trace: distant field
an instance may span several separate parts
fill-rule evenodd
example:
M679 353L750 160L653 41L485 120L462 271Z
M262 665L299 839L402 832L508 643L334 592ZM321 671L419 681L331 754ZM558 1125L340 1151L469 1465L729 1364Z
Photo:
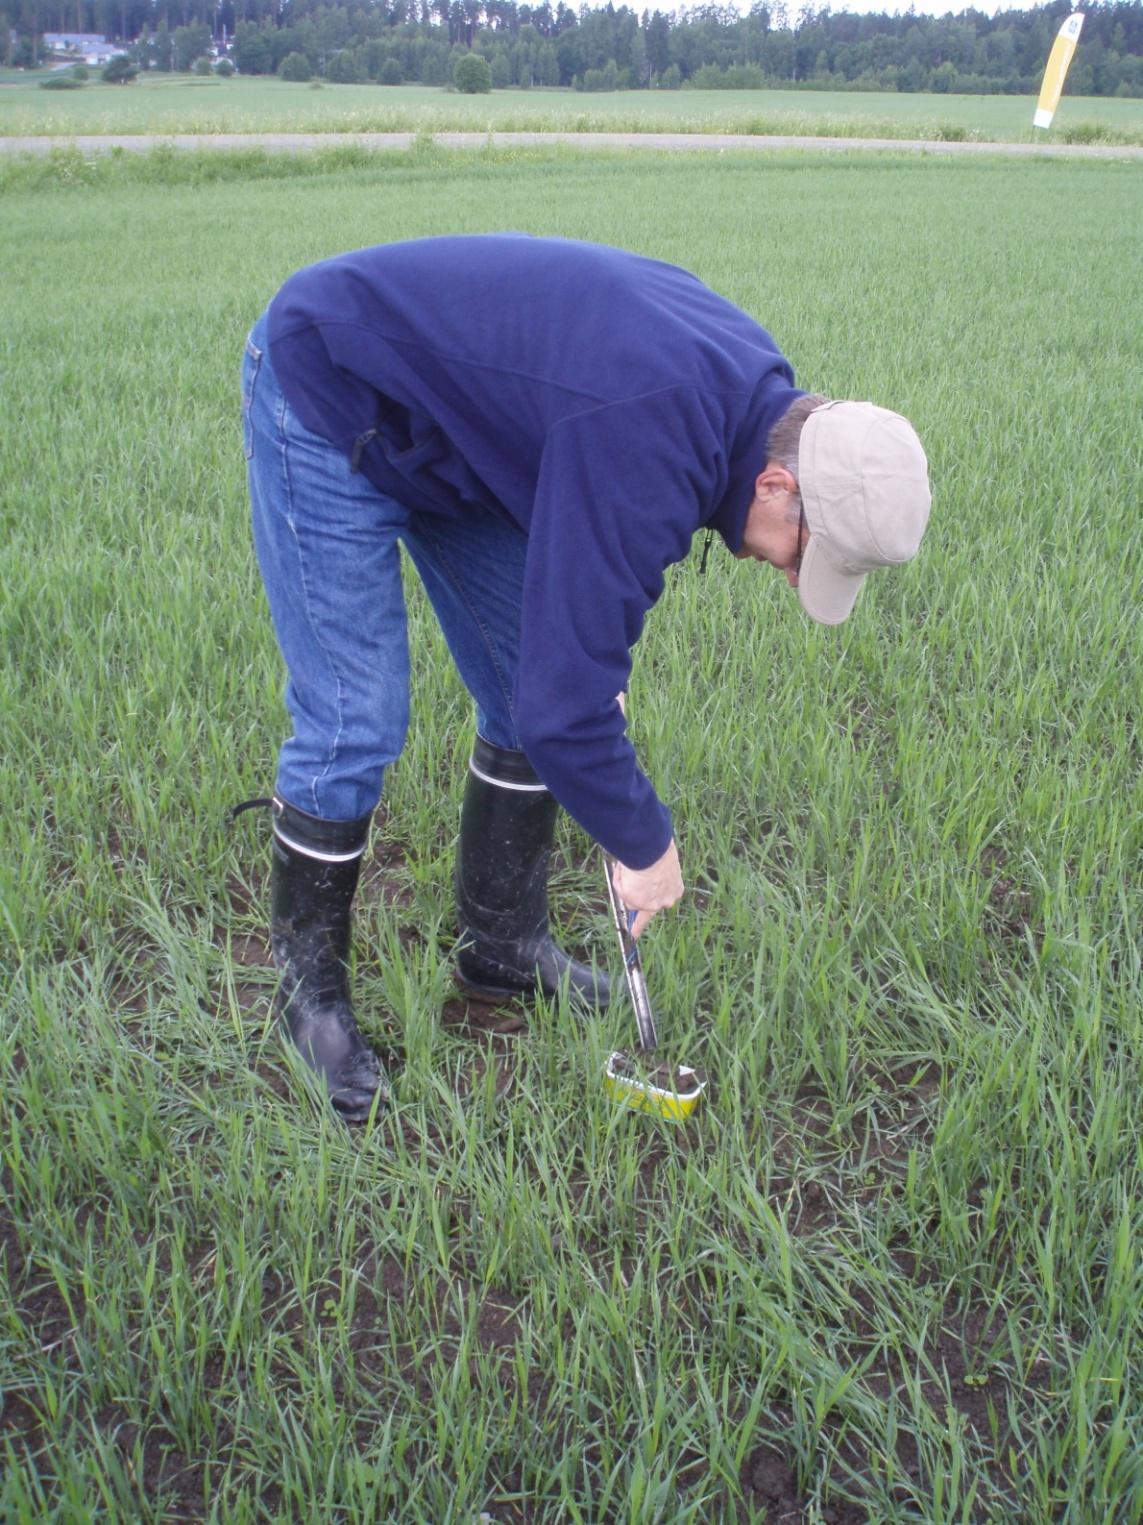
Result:
M143 80L125 88L90 84L80 92L42 92L32 81L0 89L0 136L112 133L182 133L320 131L521 130L722 132L928 139L954 135L982 141L1029 141L1033 138L1031 97L873 94L854 92L717 91L579 93L567 90L499 91L487 96L463 96L434 87L396 87L293 84L265 79L201 80L183 77ZM1119 143L1143 143L1143 101L1064 97L1051 133L1035 135L1042 141L1064 141L1073 136Z

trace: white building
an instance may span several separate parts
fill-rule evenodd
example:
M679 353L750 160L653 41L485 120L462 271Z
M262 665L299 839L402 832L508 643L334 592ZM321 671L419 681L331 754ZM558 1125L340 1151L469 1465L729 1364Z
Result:
M110 44L102 34L67 33L43 33L43 46L50 54L68 54L90 65L101 66L125 48Z

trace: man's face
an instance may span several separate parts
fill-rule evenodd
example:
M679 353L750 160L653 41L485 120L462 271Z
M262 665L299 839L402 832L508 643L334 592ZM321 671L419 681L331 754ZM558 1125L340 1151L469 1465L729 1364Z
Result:
M756 480L754 497L748 511L742 546L737 555L741 559L752 558L783 570L791 587L798 587L798 569L809 535L801 510L801 503L796 481L790 472L784 468L768 464Z

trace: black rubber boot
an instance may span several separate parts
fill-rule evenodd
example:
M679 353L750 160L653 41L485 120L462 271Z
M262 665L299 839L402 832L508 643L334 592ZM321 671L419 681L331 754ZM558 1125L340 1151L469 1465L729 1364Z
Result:
M380 1063L359 1034L350 1001L347 967L350 944L351 909L371 817L349 822L323 821L275 798L271 904L271 945L275 963L282 976L275 1006L283 1029L309 1067L322 1078L334 1108L348 1122L366 1120L379 1092L384 1102L388 1086Z
M604 1007L611 996L607 976L573 960L554 944L550 935L547 886L550 858L559 807L521 752L498 748L477 736L470 765L462 811L455 880L460 940L455 973L460 987L477 999L493 1001L529 994L553 995L566 980L571 991L591 1006Z

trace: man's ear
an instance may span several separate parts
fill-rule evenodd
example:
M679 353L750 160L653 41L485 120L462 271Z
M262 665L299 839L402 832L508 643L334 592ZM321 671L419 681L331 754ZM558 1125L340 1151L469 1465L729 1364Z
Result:
M768 461L760 474L756 477L755 486L756 495L768 495L771 491L779 490L791 493L797 491L797 482L792 473L786 468L773 461Z

